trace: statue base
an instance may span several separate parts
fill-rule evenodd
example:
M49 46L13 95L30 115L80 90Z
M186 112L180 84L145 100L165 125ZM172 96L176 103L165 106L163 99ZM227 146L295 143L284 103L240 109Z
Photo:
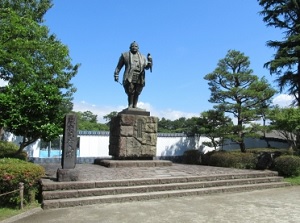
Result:
M153 159L156 155L157 131L158 118L150 116L150 113L145 110L136 108L128 108L119 113L117 116L111 119L110 127L109 150L109 155L113 156L113 159L124 159L139 160L137 159L149 160Z

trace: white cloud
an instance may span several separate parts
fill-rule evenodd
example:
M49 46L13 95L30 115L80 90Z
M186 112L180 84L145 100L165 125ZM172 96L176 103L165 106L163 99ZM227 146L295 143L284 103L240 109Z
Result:
M80 112L91 111L92 113L97 115L98 119L99 122L103 123L107 122L103 119L103 116L107 115L114 111L118 111L118 112L124 109L126 107L121 106L117 107L103 106L98 106L94 104L91 104L85 101L80 101L82 102L74 102L73 110L77 112L80 111Z
M74 102L73 110L82 112L87 111L91 111L92 113L97 115L98 119L99 122L104 123L105 121L102 117L114 111L120 112L121 111L127 107L123 105L122 105L114 107L108 106L99 106L92 104L89 103L85 101L80 101L82 102ZM170 120L175 120L182 117L190 118L192 117L199 116L199 114L180 111L172 110L173 109L162 110L158 110L153 107L148 103L142 102L138 102L137 106L140 108L145 109L150 112L151 116L155 116L159 118L163 118L163 117Z
M159 118L163 118L163 117L170 120L175 120L182 117L189 118L197 116L198 117L200 113L199 114L186 112L173 110L171 109L162 110L158 110L152 106L148 103L140 102L138 102L137 106L140 108L145 109L151 113L151 116L155 116Z
M294 99L294 97L290 95L284 94L280 94L273 99L273 103L274 105L278 105L280 107L289 107Z

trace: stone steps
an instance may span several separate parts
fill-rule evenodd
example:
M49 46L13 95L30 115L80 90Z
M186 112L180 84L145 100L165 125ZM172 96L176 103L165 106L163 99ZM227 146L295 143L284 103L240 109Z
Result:
M94 204L99 203L106 203L121 202L145 200L181 196L203 195L208 194L228 192L236 192L253 190L288 186L289 184L282 181L282 177L277 176L277 172L263 172L243 174L216 175L212 176L167 177L163 178L132 179L128 180L97 181L93 182L53 182L42 179L43 201L42 207L45 209L69 207Z

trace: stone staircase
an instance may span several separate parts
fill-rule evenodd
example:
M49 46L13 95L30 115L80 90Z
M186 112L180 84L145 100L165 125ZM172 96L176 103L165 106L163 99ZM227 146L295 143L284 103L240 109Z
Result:
M192 176L151 178L122 180L89 181L65 182L54 182L47 179L41 180L43 201L42 205L43 209L61 208L85 205L89 205L99 203L111 203L146 200L172 197L189 196L198 196L217 193L232 192L238 192L280 187L289 186L289 183L283 182L283 178L278 176L276 172L265 171L267 172L228 174L207 176Z

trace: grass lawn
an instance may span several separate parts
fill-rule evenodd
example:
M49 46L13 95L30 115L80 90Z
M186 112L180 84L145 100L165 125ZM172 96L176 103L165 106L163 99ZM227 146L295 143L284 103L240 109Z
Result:
M285 178L285 182L286 181L292 184L293 185L300 185L300 176L296 177Z
M27 205L22 209L24 210L21 210L17 208L16 209L10 208L0 208L0 221L22 213L34 208L39 207L40 207L40 204L37 202L35 202L29 205Z

